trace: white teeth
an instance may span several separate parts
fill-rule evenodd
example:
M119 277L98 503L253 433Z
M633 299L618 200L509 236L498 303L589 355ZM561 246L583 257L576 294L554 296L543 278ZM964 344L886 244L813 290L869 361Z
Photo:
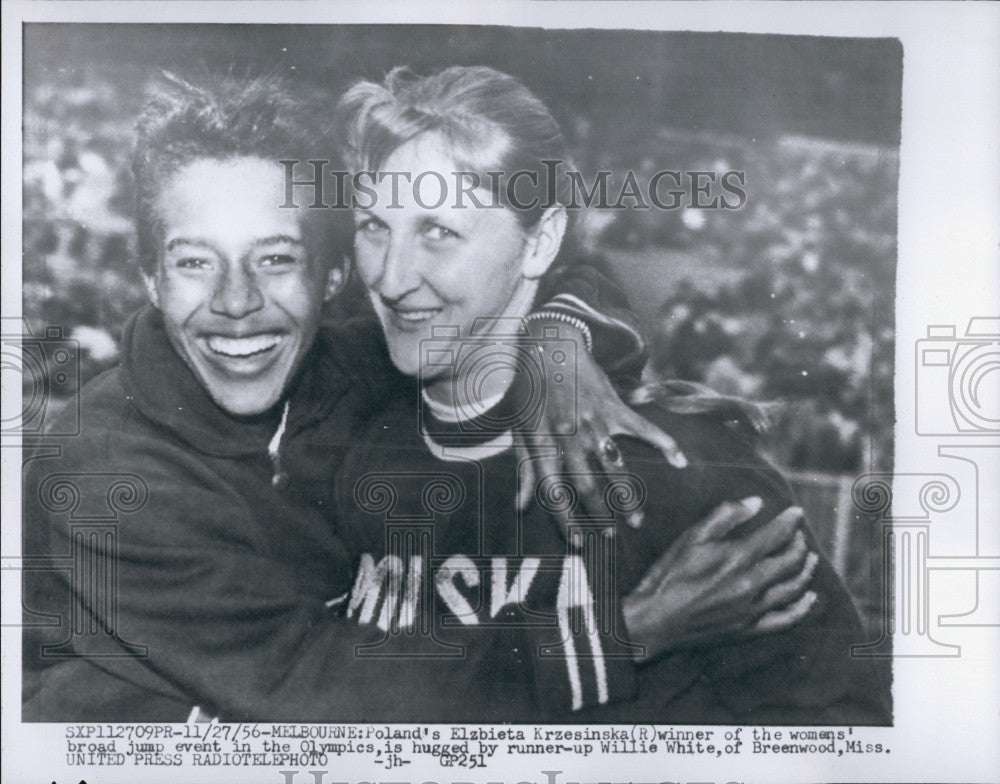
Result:
M225 356L241 358L251 356L272 349L281 342L282 338L281 334L272 333L268 334L261 334L240 338L236 338L220 336L212 336L207 339L207 344L212 351Z
M431 310L409 311L395 311L399 318L405 321L411 321L415 322L425 320L431 317L438 312L435 308Z

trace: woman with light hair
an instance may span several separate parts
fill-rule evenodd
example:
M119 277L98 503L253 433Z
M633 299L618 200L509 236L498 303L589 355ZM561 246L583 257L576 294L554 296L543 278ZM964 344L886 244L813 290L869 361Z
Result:
M455 683L453 720L685 722L702 723L882 723L888 721L884 689L870 662L850 657L850 644L863 641L859 622L843 584L816 549L784 478L757 453L754 408L682 383L630 390L632 409L677 439L687 467L673 465L623 427L603 446L608 474L603 517L582 508L573 489L578 475L524 470L533 461L519 460L512 432L531 420L531 395L515 394L533 372L562 363L565 369L539 381L551 387L573 381L573 349L530 317L558 267L575 262L570 244L571 202L557 168L568 160L559 126L543 102L518 80L488 67L452 67L423 79L396 68L381 85L364 81L345 93L337 111L348 166L373 175L355 210L355 260L397 369L419 381L419 399L392 408L375 421L338 473L338 514L345 541L356 548L357 576L345 613L360 624L383 628L387 653L397 637L423 633L429 656L464 656L463 680Z

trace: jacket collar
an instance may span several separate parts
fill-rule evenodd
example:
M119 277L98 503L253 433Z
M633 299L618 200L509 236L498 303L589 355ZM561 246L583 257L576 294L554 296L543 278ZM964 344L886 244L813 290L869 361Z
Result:
M281 403L273 411L254 418L233 417L215 404L196 377L170 344L160 311L147 305L131 317L125 327L122 340L124 373L133 404L146 417L179 437L199 452L216 456L266 455L268 446L281 418ZM286 399L290 401L286 437L325 417L351 385L321 331L317 341L307 354L292 388Z

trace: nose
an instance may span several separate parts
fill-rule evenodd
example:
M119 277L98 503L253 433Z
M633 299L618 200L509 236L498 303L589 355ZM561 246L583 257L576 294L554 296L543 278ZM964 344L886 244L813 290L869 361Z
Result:
M245 317L263 307L264 299L254 275L245 270L242 265L235 264L228 266L219 279L211 301L211 312L236 319Z
M394 239L387 244L383 260L382 269L378 284L378 293L385 299L391 301L398 301L421 286L421 279L416 256L411 250L406 243Z

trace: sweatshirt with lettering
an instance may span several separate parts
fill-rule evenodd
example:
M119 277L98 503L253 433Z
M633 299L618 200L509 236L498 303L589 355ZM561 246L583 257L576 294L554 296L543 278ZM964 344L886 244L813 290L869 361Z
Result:
M465 665L453 686L468 704L461 709L481 721L548 721L602 723L700 723L886 724L891 721L888 686L870 660L851 657L851 645L866 642L850 596L829 563L821 558L810 587L819 597L804 620L784 632L751 638L736 636L715 645L675 650L637 668L630 663L635 649L619 612L621 598L634 588L656 558L721 502L757 495L765 501L757 516L731 533L738 541L795 502L786 480L760 455L755 434L743 420L724 409L706 414L673 414L661 400L636 407L639 412L676 438L690 465L676 470L643 441L619 438L626 468L608 478L604 519L583 510L568 475L537 476L529 509L519 513L514 502L519 486L518 459L509 433L497 425L524 415L504 401L472 418L426 398L386 410L345 459L338 490L339 516L355 552L356 579L343 611L363 628L381 630L386 650L408 635L420 634L443 652L449 645L462 649ZM619 521L642 504L645 523L638 529ZM558 511L569 517L569 536L561 535L553 517Z

